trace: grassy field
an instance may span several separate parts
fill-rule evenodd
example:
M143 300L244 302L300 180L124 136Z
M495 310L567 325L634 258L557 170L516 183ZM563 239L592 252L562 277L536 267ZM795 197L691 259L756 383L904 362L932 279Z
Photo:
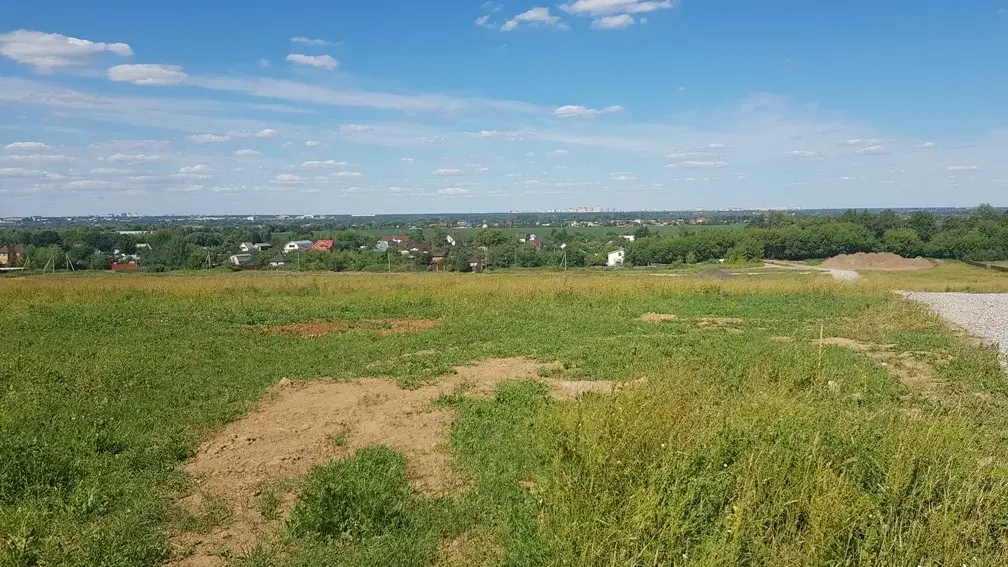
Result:
M378 275L261 273L199 275L89 274L0 279L0 330L7 347L0 366L0 565L186 565L192 550L178 544L177 533L212 533L241 515L221 504L194 513L180 503L194 488L183 467L220 428L271 402L259 402L279 381L344 381L377 377L417 393L465 364L523 356L543 363L538 379L504 380L486 397L462 387L434 399L429 406L454 416L444 441L466 486L434 495L414 490L409 456L390 447L370 446L255 495L259 512L273 527L252 543L200 565L508 565L710 565L1008 565L1008 382L994 350L953 332L929 312L890 293L894 289L1006 291L1008 278L956 263L926 272L870 273L861 284L836 284L823 275L778 274L721 278L700 272L671 277L621 272ZM547 381L614 381L626 387L565 402L552 396ZM335 331L315 337L267 332L307 323ZM331 437L333 446L354 445L356 430Z

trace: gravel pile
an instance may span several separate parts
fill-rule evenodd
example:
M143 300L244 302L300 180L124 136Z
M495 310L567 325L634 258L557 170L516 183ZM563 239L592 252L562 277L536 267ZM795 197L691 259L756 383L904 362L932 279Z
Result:
M907 298L924 303L944 319L991 343L999 345L1002 362L1008 366L1008 293L991 293L983 294L961 293L911 292L899 292Z

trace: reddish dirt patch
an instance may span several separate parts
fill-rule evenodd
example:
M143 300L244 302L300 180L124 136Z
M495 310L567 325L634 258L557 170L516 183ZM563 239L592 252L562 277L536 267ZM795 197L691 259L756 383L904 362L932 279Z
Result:
M931 261L920 257L911 259L905 258L892 253L858 253L847 255L838 255L823 262L822 267L834 269L855 270L917 270L934 268L935 264Z
M422 495L437 495L465 489L466 481L453 464L447 444L448 431L455 414L450 409L433 407L431 401L465 387L467 395L488 396L499 383L518 378L545 381L556 398L573 399L587 392L610 392L617 386L611 382L570 382L539 377L540 364L525 358L491 359L475 365L459 367L455 374L443 377L437 383L407 391L388 381L375 379L346 382L317 382L293 383L284 379L270 391L258 410L230 423L201 445L195 457L182 467L194 481L193 490L179 504L196 514L210 502L224 504L231 512L229 519L206 534L180 533L170 536L178 557L171 565L198 566L225 565L222 556L234 556L250 549L255 542L274 532L276 525L262 517L257 496L267 487L276 486L281 480L302 477L313 467L348 456L361 447L383 445L401 451L406 457L411 485ZM293 502L293 494L280 495L286 512Z
M319 322L301 323L269 327L265 330L271 334L306 337L317 337L336 332L358 331L363 332L376 332L382 336L388 336L405 333L416 332L434 327L438 321L431 319L370 319L355 321Z

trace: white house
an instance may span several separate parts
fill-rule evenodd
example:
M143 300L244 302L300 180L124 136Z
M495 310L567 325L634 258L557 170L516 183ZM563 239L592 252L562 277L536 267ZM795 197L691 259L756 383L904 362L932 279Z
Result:
M255 245L250 242L244 242L239 245L239 251L243 253L250 253L255 251Z
M624 263L625 257L625 253L624 249L620 248L608 254L607 264L609 267L622 266Z
M240 252L248 253L266 250L273 246L269 243L260 243L242 242L239 247Z
M269 263L270 267L280 267L286 265L286 258L282 255L278 255L272 259Z
M628 235L621 235L620 238L627 241L632 242L636 241L635 240L635 235L630 234Z
M389 242L385 240L379 240L375 246L375 250L382 252L386 252L389 250L390 246Z
M291 252L304 251L308 251L314 246L314 242L305 240L301 240L297 241L292 241L287 243L284 248L284 252L290 253Z
M252 255L245 253L232 255L229 260L231 264L235 266L243 266L251 264L252 260Z

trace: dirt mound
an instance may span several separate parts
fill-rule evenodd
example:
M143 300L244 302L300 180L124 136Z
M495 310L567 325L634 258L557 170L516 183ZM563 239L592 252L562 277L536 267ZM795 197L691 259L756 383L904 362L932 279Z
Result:
M920 257L911 259L905 258L895 254L886 252L880 253L866 253L860 252L855 254L842 254L829 259L822 263L824 268L851 270L916 270L933 268L935 264L929 260Z
M313 467L348 456L361 447L383 445L401 451L407 459L411 485L422 495L437 495L465 489L466 482L452 463L447 441L454 411L430 403L465 386L467 396L489 396L498 384L513 379L531 379L546 382L555 398L573 399L587 392L612 391L617 385L611 382L572 382L539 377L540 364L525 358L490 359L479 364L461 367L436 383L407 391L388 381L377 379L336 382L277 383L258 410L230 423L201 445L196 455L182 467L194 481L192 493L178 503L196 515L213 505L226 507L231 513L226 521L205 534L189 533L172 534L171 539L179 557L172 565L205 566L226 564L222 556L239 554L276 529L275 524L262 516L260 494L275 491L285 480L302 477ZM278 497L284 513L294 504L294 492L290 489Z
M437 320L429 319L368 319L370 320L328 322L324 321L283 325L264 328L269 334L306 337L315 337L337 332L361 331L365 332L372 331L384 336L420 331L431 328L437 324Z

